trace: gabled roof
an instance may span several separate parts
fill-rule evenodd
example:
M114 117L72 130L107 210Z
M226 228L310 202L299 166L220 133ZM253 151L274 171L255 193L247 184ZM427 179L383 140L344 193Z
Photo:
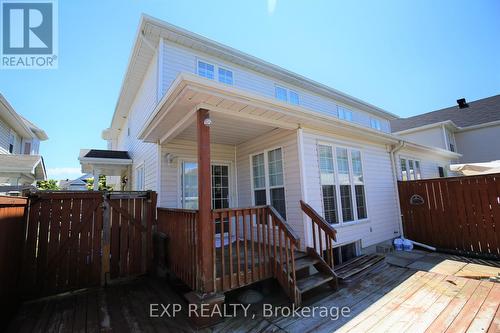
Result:
M49 139L44 131L25 118L18 114L8 102L0 92L0 118L4 119L21 137L26 138L37 138L42 141Z
M407 118L402 118L391 120L391 128L393 132L398 132L410 129L447 121L451 121L460 128L469 127L493 122L500 121L500 95L498 95L470 102L468 102L469 107L461 109L457 106L447 108L419 115Z
M7 154L0 154L0 173L13 173L26 174L33 175L36 180L42 180L46 179L46 171L42 156L38 155Z
M270 76L287 83L326 97L332 98L338 101L391 120L399 117L398 116L359 99L270 63L230 47L214 41L161 20L143 14L142 15L127 69L122 85L110 128L119 129L127 114L147 70L148 66L156 51L160 38L173 42L185 47L193 49L241 66Z

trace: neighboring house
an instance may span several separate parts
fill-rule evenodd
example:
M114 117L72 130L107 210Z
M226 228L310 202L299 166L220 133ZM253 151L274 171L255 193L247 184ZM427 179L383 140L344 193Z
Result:
M390 124L397 116L358 99L236 50L156 19L144 16L141 21L124 81L110 127L103 132L103 138L108 141L109 150L90 157L87 150L79 154L83 172L101 173L110 176L128 176L128 190L154 190L158 192L158 206L198 209L198 161L209 151L211 160L212 193L211 204L212 208L245 207L269 204L275 207L302 240L302 246L310 246L312 237L299 203L301 199L309 204L338 230L336 247L346 245L346 250L336 252L340 257L358 253L365 248L400 235L397 187L396 154L413 161L413 172L423 178L439 177L438 166L445 167L460 156L454 152L407 141L392 134ZM199 129L210 131L210 145L197 141ZM116 159L111 151L119 151Z
M87 183L88 185L87 180L94 177L93 176L92 174L85 174L80 177L72 180L67 179L59 181L59 186L60 190L69 191L86 191L88 190Z
M24 188L28 185L32 185L38 180L46 180L46 172L42 156L39 155L39 150L40 142L48 139L46 133L31 122L16 113L12 107L6 100L2 94L0 94L0 186L8 186L9 191L3 191L2 193L11 191L15 191L15 187Z
M457 100L457 106L447 108L411 117L390 120L393 133L418 143L441 148L460 153L462 155L459 159L459 163L479 163L500 160L500 95L469 102L464 99Z

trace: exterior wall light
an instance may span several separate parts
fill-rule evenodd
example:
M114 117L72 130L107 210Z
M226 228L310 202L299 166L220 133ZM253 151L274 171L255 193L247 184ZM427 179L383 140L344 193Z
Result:
M204 120L203 122L205 126L210 127L212 125L212 121L210 117L208 115Z

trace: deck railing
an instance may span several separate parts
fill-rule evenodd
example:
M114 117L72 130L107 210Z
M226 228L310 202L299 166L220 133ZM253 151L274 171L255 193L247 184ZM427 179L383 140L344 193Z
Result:
M233 208L212 210L213 252L206 254L212 256L214 276L213 281L213 290L217 292L227 291L269 278L275 277L292 300L296 300L295 289L296 282L294 262L294 251L300 248L300 240L286 222L275 209L269 206L259 206L246 208ZM198 212L191 210L158 208L158 231L168 235L168 268L191 288L196 290L200 284L197 278L199 268L197 264L197 237L196 226L198 219Z
M294 296L295 285L294 250L300 247L299 239L288 225L275 209L269 206L261 206L257 207L220 209L212 211L212 220L214 224L214 266L215 278L214 289L219 292L233 289L275 276L290 296Z
M168 237L167 244L167 264L170 270L193 290L197 290L197 232L198 212L194 210L166 208L158 208L158 226L157 231L163 233Z
M308 204L301 200L300 203L303 211L312 221L311 225L313 242L313 248L333 270L334 266L333 244L336 240L336 230L320 215Z

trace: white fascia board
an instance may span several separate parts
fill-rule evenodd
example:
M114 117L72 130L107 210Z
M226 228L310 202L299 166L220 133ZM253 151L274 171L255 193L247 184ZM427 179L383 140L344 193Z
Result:
M81 164L105 165L130 165L134 162L133 161L132 159L123 159L103 158L96 158L80 157L79 160Z
M392 133L396 135L401 135L408 134L425 130L437 127L445 126L449 126L455 130L459 130L460 129L453 121L449 120L445 121L443 121L429 124L400 131L394 132Z

